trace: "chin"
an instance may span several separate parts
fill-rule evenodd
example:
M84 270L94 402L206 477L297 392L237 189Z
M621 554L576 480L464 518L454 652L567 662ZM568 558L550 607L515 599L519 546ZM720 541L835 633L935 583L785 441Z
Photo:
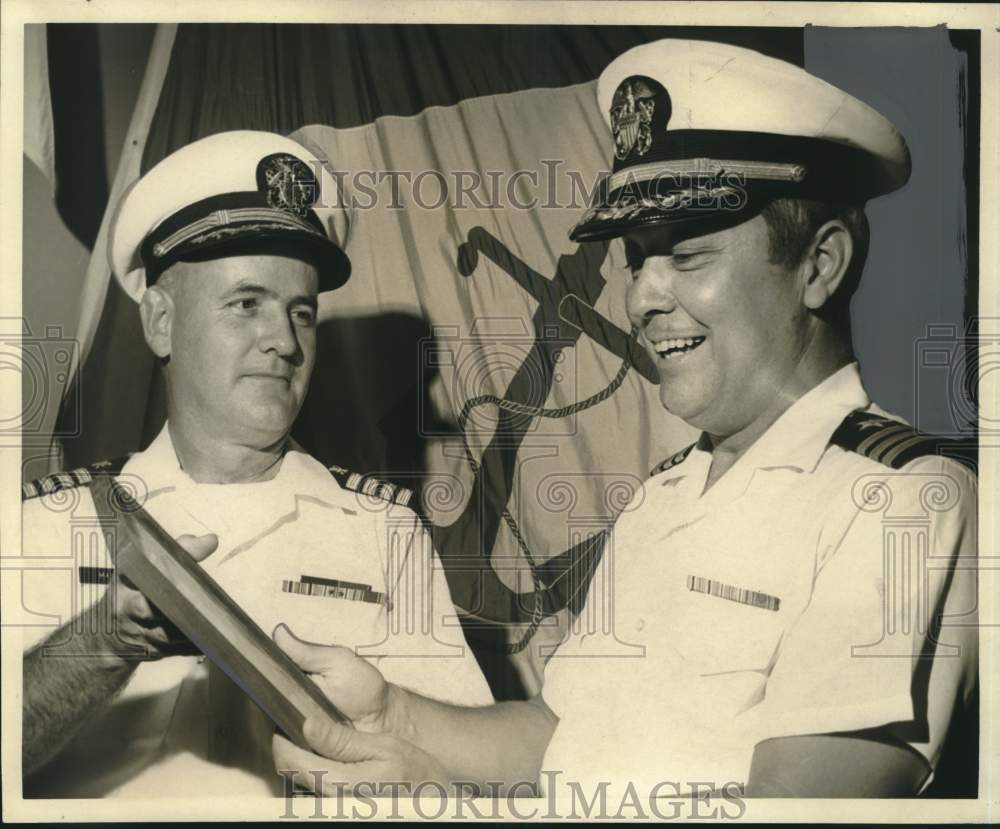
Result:
M261 413L258 417L250 413L243 420L241 431L248 436L252 436L255 443L261 446L268 446L282 439L289 434L294 418L289 418L288 413L284 412L279 415L275 413Z
M701 428L697 422L699 415L703 412L705 407L700 399L688 394L679 393L675 390L671 390L667 385L661 382L659 397L662 407L671 414L683 420L690 425L697 428Z

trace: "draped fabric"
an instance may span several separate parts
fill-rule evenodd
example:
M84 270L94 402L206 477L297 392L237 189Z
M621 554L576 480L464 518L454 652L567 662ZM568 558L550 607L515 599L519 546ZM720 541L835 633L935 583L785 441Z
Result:
M394 162L400 147L386 145L375 128L398 118L414 117L429 107L455 107L459 101L532 89L556 90L593 82L607 63L627 48L663 36L696 37L740 43L797 63L803 62L801 29L729 29L708 27L360 26L241 25L180 25L163 85L156 85L156 113L147 135L129 137L144 145L142 171L190 141L227 129L250 128L289 133L311 124L346 129L368 127L374 141L383 141L382 154ZM162 420L163 398L152 360L143 346L134 307L115 287L107 291L103 307L84 311L102 316L95 335L86 330L82 350L90 355L78 384L84 391L75 415L86 425L81 434L64 434L66 465L78 465L132 451L151 442ZM534 127L518 116L486 139L494 155L506 135L536 135L542 141L529 159L534 170L541 159L558 157L549 142L574 145L576 157L585 154L592 167L577 171L586 182L605 164L607 133L585 91L579 91L568 119L553 111ZM325 392L343 400L341 409L325 413L331 420L321 439L329 441L349 423L355 438L344 438L343 464L356 463L367 440L357 429L359 418L368 408L391 410L392 406L371 398L372 370L361 388L342 382ZM102 257L87 279L91 297L103 300L110 275ZM551 248L527 263L546 278L553 276L558 254ZM398 260L382 264L379 287L393 274L409 274L421 264ZM560 212L562 224L551 243L565 249L565 232L579 211L568 209ZM411 317L396 317L407 331L416 331ZM424 189L430 200L435 182L427 178ZM477 169L474 156L461 169ZM357 245L361 232L357 228L349 244ZM503 221L503 208L489 211ZM337 158L330 159L333 166L346 169ZM548 228L557 220L546 217Z
M537 564L587 552L653 465L694 438L693 430L660 409L653 366L629 341L624 302L626 271L619 243L572 244L566 236L610 158L610 135L595 102L595 79L612 59L634 45L662 37L692 37L736 43L803 65L803 30L654 27L180 25L142 157L142 171L190 141L227 129L263 129L293 135L340 173L352 212L347 247L354 273L346 287L320 297L319 355L310 393L292 434L316 458L413 488L447 569L455 603L487 626L469 628L496 693L502 697L524 692L504 666L503 645L519 639L535 608L525 547ZM142 448L156 435L164 416L163 385L143 347L134 306L113 286L84 371L83 434L65 447L68 464L84 463ZM604 401L577 411L572 405L607 388L628 360L631 364L620 387ZM486 402L466 413L467 453L459 429L463 406L477 398ZM559 417L535 417L537 409L568 409ZM522 406L498 408L499 398Z
M45 176L51 186L53 197L56 189L55 158L55 146L52 103L50 92L46 31L43 26L25 26L24 41L25 62L24 85L24 153Z

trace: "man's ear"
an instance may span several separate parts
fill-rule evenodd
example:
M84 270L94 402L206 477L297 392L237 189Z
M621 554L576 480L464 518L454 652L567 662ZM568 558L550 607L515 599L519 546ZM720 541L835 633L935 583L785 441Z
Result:
M165 359L170 356L172 326L175 310L174 301L169 292L154 284L148 287L142 296L139 309L144 336L149 347L158 358Z
M841 220L831 220L819 228L815 234L811 248L803 263L803 302L807 308L816 311L823 307L834 294L842 282L849 268L854 252L854 246L848 227Z

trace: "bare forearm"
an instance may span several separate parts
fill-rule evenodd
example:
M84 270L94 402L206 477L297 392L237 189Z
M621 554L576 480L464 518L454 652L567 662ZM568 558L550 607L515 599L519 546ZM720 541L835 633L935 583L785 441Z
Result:
M80 728L86 719L116 694L130 677L138 663L113 655L105 638L99 634L70 631L71 622L25 654L23 661L23 720L22 743L23 773L30 774L52 758ZM99 611L93 609L86 614L93 616Z
M393 687L393 730L396 735L413 743L437 759L447 770L452 782L470 782L492 788L499 785L508 790L517 784L537 784L545 751L558 720L539 697L529 701L502 702L486 707L468 708L442 703Z
M117 571L101 599L24 656L23 667L24 686L22 752L24 774L30 774L54 756L80 728L86 719L112 700L141 662L173 655L189 655L197 652L191 642L154 608L136 587ZM218 544L215 535L181 536L178 541L198 562L210 554ZM107 482L102 479L93 485L106 491L94 499L99 503L108 502Z

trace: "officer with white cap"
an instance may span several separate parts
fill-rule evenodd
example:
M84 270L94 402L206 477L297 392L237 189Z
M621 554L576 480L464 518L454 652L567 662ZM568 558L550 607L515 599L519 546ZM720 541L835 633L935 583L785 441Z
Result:
M664 40L652 45L636 47L619 57L603 72L598 85L598 104L608 118L615 142L611 173L596 204L573 229L571 237L578 241L619 237L632 228L697 221L717 213L749 213L780 197L821 200L826 203L857 206L903 186L911 174L907 146L895 126L872 108L795 66L743 48L709 42Z
M38 797L280 795L285 787L271 758L272 723L217 666L203 658L114 567L114 553L100 528L108 513L94 480L114 474L261 627L297 654L300 639L360 649L401 685L459 704L488 704L493 698L458 628L440 621L454 615L446 582L421 523L407 507L411 492L315 461L288 436L304 398L315 358L318 292L340 287L351 273L344 247L348 220L331 172L297 143L277 134L241 131L218 134L187 145L155 166L124 195L109 234L112 271L127 294L138 302L146 343L161 361L167 389L167 423L149 447L123 462L106 462L24 485L24 554L65 552L66 569L32 571L24 577L24 606L64 623L56 629L41 627L26 635L23 749L26 794ZM397 635L397 613L426 622L413 636Z
M570 235L577 240L623 238L629 271L627 311L659 373L662 406L703 431L700 441L663 461L618 520L573 631L547 664L543 694L531 701L466 712L407 694L387 693L372 668L360 672L372 696L334 695L355 718L389 724L381 735L318 727L310 754L277 737L276 759L288 768L326 769L331 779L360 781L380 767L389 779L531 783L613 803L638 802L658 815L656 799L716 791L725 800L749 796L903 796L916 794L932 778L953 712L968 700L975 684L975 574L954 565L975 555L975 480L952 443L920 434L876 407L865 393L851 346L848 304L861 273L868 239L864 202L905 185L911 168L905 143L892 124L865 104L797 67L744 48L698 41L664 40L632 49L611 63L598 80L598 100L611 128L614 163L607 185ZM343 666L335 650L316 648L310 664ZM593 619L614 619L613 630L586 625Z

